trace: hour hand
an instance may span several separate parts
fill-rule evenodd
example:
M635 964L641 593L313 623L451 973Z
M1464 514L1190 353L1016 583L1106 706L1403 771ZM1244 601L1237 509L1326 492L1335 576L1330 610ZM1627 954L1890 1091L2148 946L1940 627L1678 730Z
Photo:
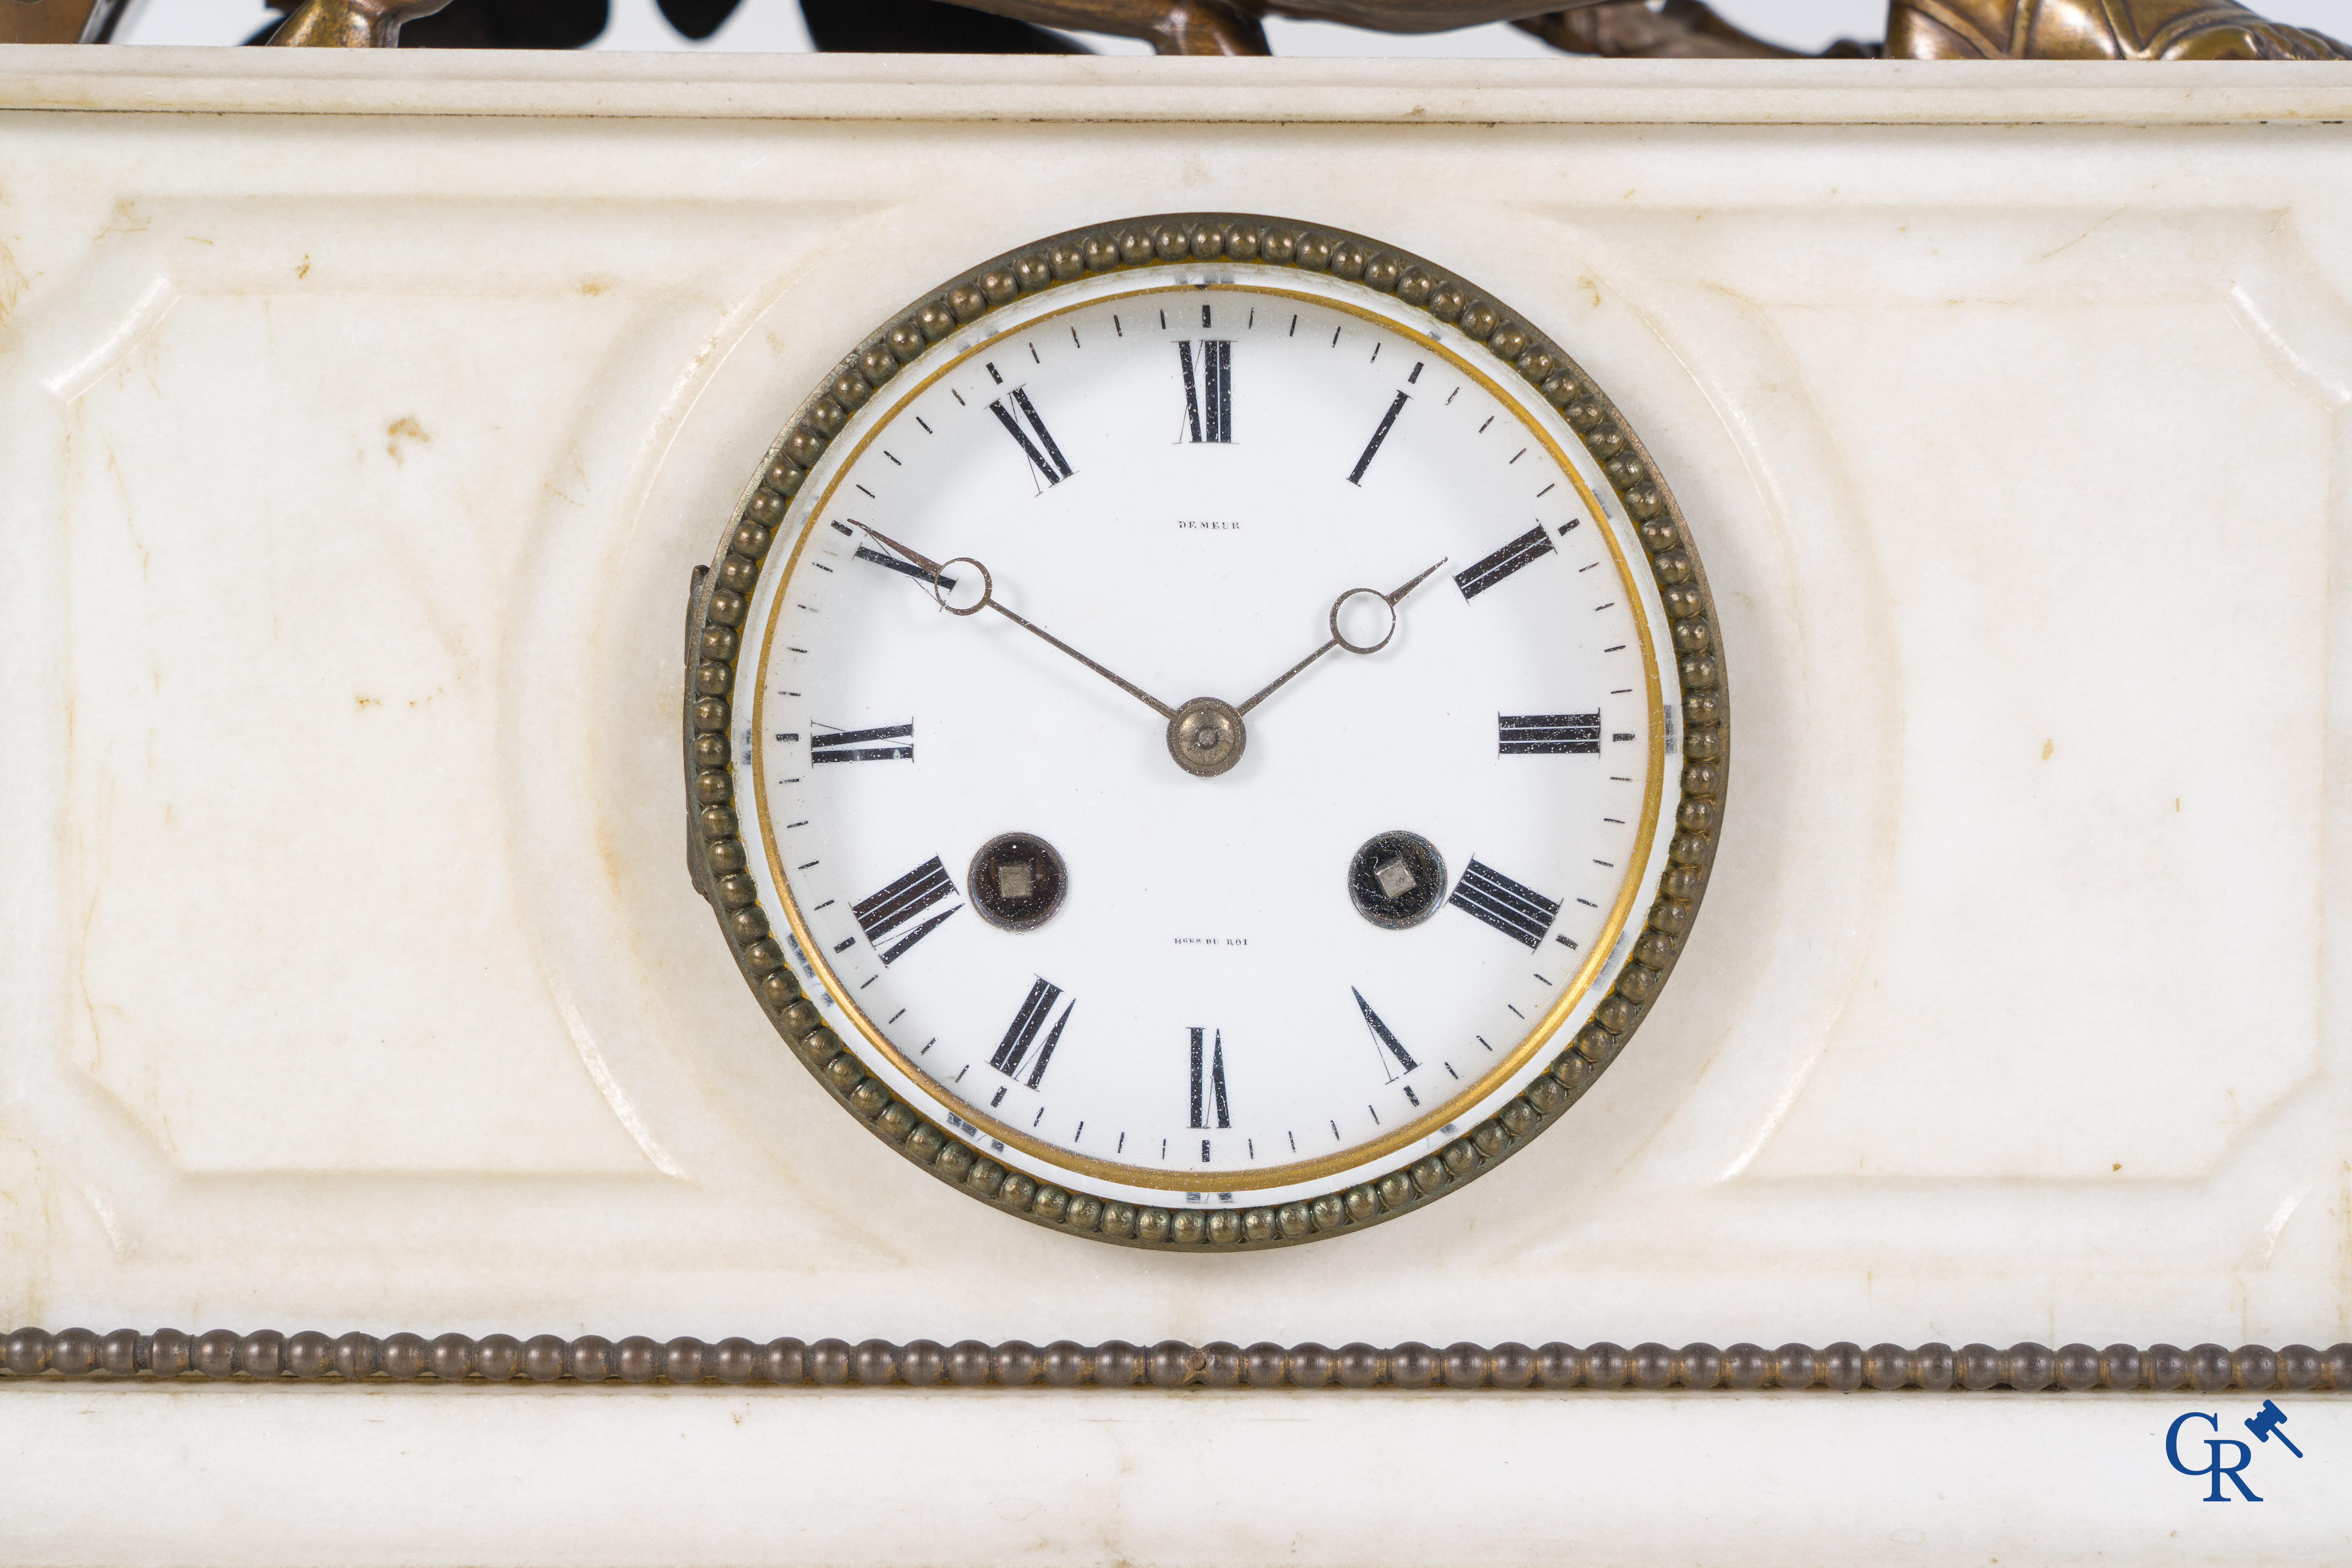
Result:
M1352 654L1366 655L1379 651L1392 637L1396 626L1395 605L1446 563L1444 558L1388 594L1367 588L1349 589L1334 601L1329 616L1329 638L1252 697L1238 705L1236 713L1245 715L1267 697L1335 647L1343 647ZM1362 645L1349 640L1339 630L1339 616L1349 599L1365 595L1381 601L1390 611L1389 630L1376 642Z

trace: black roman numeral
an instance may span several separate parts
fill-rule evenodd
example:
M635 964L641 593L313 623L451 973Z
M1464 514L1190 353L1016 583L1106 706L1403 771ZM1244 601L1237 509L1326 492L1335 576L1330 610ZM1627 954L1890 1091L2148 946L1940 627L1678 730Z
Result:
M855 558L871 563L926 583L935 583L950 592L957 586L955 578L940 575L866 545L860 545L855 552Z
M1601 749L1601 716L1600 712L1541 715L1498 715L1498 751L1501 755L1553 754L1559 753L1598 754Z
M1191 1105L1190 1127L1205 1130L1211 1124L1205 1120L1204 1088L1204 1028L1190 1028ZM1216 1129L1229 1129L1230 1121L1225 1073L1222 1051L1222 1031L1216 1030L1212 1055L1207 1059L1206 1084L1213 1096Z
M1392 1055L1405 1074L1414 1070L1418 1064L1365 999L1360 991L1351 987L1351 992L1376 1042ZM1387 1071L1387 1060L1381 1058L1381 1064L1388 1081L1393 1082L1397 1075Z
M903 724L854 731L838 731L810 735L811 761L816 763L827 763L887 760L913 760L914 749L911 740L913 726L911 721ZM874 746L869 742L904 740L904 744Z
M1538 947L1561 906L1527 887L1498 873L1474 858L1448 902L1533 950Z
M955 896L955 888L937 856L852 907L852 911L870 943L879 947L880 940L941 900ZM960 909L961 903L929 917L879 955L886 965L894 962Z
M1454 576L1465 601L1477 595L1545 554L1555 552L1540 524Z
M1192 341L1181 341L1177 343L1184 389L1189 437L1191 443L1232 443L1231 341L1202 341L1201 345L1201 378L1197 389Z
M1009 1078L1016 1076L1036 1037L1063 991L1041 977L1036 979L1024 1002L991 1059L991 1066ZM1047 1034L1025 1082L1028 1089L1037 1089L1075 1005L1074 999Z
M1400 391L1396 395L1348 478L1348 483L1360 486L1363 476L1393 426L1400 414L1410 400L1409 395Z
M1009 395L1036 437L1034 443L1005 406L1003 398L992 401L987 406L1021 447L1029 461L1050 487L1071 476L1074 469L1063 455L1023 388L1014 388Z

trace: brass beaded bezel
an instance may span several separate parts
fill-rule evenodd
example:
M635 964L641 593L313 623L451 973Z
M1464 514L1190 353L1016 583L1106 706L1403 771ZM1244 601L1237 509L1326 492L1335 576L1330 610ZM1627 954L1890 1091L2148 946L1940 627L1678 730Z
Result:
M53 1333L28 1326L0 1338L0 1380L322 1382L365 1387L381 1379L431 1386L520 1381L574 1387L604 1383L848 1387L916 1386L1261 1390L1519 1392L1788 1391L2070 1394L2146 1391L2352 1393L2352 1345L2133 1345L1940 1343L1727 1344L1456 1342L1442 1348L1410 1341L1392 1345L1162 1341L1156 1343L1003 1341L769 1340L534 1335L392 1334L121 1329L103 1335L75 1327Z
M1289 1246L1366 1228L1426 1204L1491 1169L1562 1116L1619 1054L1672 972L1704 893L1718 839L1728 764L1728 697L1712 596L1681 512L1642 443L1612 403L1559 346L1491 296L1417 256L1344 230L1250 214L1176 214L1130 219L1055 235L981 265L909 306L844 359L789 419L740 500L709 568L698 568L689 610L683 733L690 870L763 1011L817 1082L888 1145L940 1180L1029 1222L1090 1239L1159 1251L1229 1252ZM729 765L730 710L748 599L794 494L854 409L932 343L1013 300L1045 293L1076 278L1223 259L1331 273L1395 298L1485 344L1500 375L1517 375L1555 408L1601 468L1641 539L1641 559L1664 608L1680 679L1682 790L1656 897L1609 993L1566 1047L1517 1097L1447 1146L1313 1200L1204 1212L1119 1202L1012 1171L901 1100L846 1047L806 998L750 877Z

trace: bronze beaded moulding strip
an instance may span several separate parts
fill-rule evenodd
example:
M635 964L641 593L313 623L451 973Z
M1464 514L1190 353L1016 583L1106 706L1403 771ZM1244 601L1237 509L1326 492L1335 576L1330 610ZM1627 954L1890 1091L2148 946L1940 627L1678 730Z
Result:
M375 1381L593 1383L855 1387L1020 1387L1618 1391L1734 1390L2285 1393L2352 1392L2352 1346L2126 1345L1874 1345L1636 1344L1400 1344L1393 1346L1160 1342L1155 1344L1003 1342L771 1341L532 1336L395 1335L157 1331L19 1330L6 1338L0 1363L11 1380L87 1377L369 1383Z
M982 265L908 310L846 358L787 423L742 501L698 602L688 673L688 788L694 805L698 882L711 900L741 970L777 1029L825 1089L913 1163L1031 1222L1128 1246L1219 1250L1295 1244L1384 1221L1490 1169L1568 1110L1620 1052L1676 963L1711 870L1728 769L1727 699L1711 596L1680 512L1642 443L1580 367L1547 336L1427 260L1345 231L1250 215L1206 214L1138 218L1058 235ZM1014 300L1088 275L1147 269L1190 260L1232 260L1328 272L1397 297L1478 342L1555 408L1601 468L1634 527L1667 616L1682 689L1683 796L1658 896L1611 992L1541 1077L1468 1133L1411 1165L1303 1204L1201 1211L1103 1201L1010 1171L898 1100L808 1004L759 900L734 808L729 728L741 627L764 561L806 473L874 392L939 342Z

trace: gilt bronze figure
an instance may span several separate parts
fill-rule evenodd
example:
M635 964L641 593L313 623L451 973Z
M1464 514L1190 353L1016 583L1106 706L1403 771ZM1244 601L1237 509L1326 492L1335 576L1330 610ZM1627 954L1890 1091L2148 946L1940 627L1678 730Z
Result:
M1252 56L1270 54L1261 20L1270 15L1399 34L1432 33L1508 21L1565 52L1613 58L1796 58L1801 53L1744 32L1700 0L964 0L961 7L907 0L814 0L803 5L818 48L910 48L927 52L1049 52L1080 47L1042 28L1108 34L1148 42L1159 54ZM1883 42L1839 41L1822 57L1907 59L2223 60L2347 60L2352 48L2315 30L2267 20L2235 0L1889 0ZM394 47L404 22L431 22L405 42L451 47L576 47L604 28L605 0L269 0L290 14L268 42L292 46ZM126 9L126 0L16 0L0 4L0 42L106 42ZM686 37L709 37L739 0L664 0L663 12Z
M982 9L1049 26L1108 33L1148 41L1162 54L1254 55L1269 53L1259 18L1270 15L1336 23L1392 33L1427 33L1497 21L1511 21L1565 51L1593 55L1651 58L1790 58L1791 52L1734 28L1699 0L1671 0L1654 11L1645 0L1586 0L1586 4L1530 5L1526 0L966 0ZM1840 45L1831 54L1879 54L1891 58L2194 59L2352 59L2343 44L2308 29L2266 21L2234 0L1890 0L1884 46Z

